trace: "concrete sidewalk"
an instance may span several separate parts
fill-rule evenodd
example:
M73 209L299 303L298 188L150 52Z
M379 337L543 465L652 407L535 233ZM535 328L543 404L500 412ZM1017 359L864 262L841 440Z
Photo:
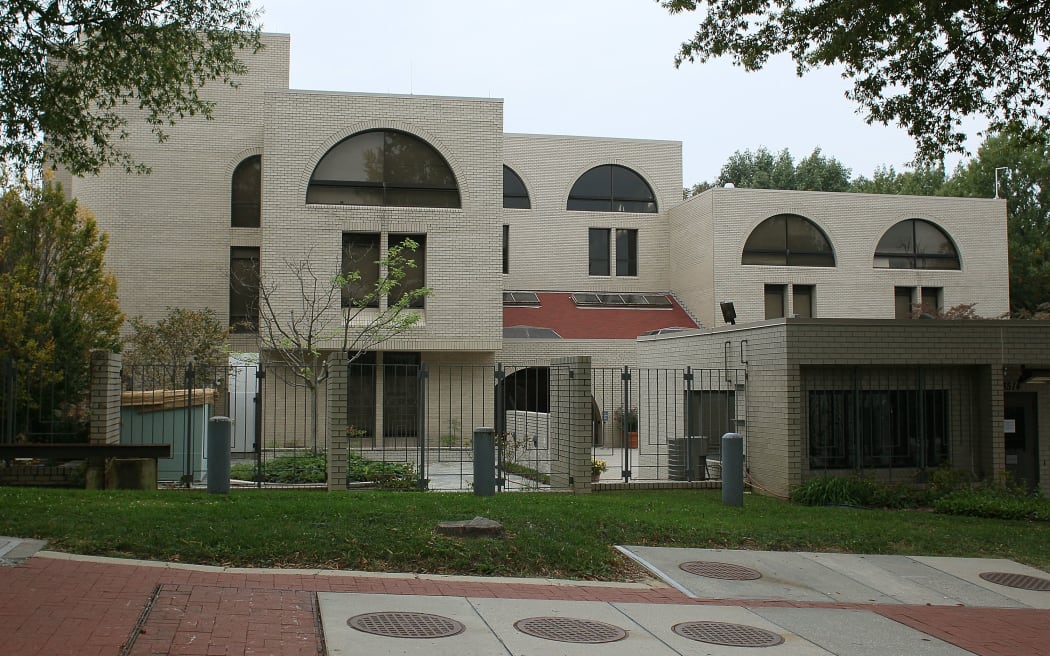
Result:
M0 569L0 654L37 655L295 655L404 653L409 654L579 654L600 651L611 654L740 654L753 649L714 643L707 640L775 640L761 654L939 655L968 654L1013 656L1050 653L1050 591L1022 590L985 581L979 574L1000 571L1050 580L1048 575L1005 560L911 558L621 547L628 555L645 562L659 579L635 584L365 573L316 570L265 570L235 569L76 556L41 551L29 558L23 546L18 558L4 560ZM761 571L761 578L735 581L699 576L680 567L691 562L739 563ZM741 599L755 580L779 590ZM0 537L0 551L16 552L19 541Z

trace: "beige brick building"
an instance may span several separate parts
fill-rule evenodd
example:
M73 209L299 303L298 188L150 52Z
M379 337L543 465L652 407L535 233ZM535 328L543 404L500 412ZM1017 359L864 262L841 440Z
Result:
M684 201L680 142L520 134L503 132L503 100L289 90L289 37L264 34L265 49L245 56L249 71L235 88L212 86L206 91L216 104L214 121L188 119L169 129L169 139L160 145L142 122L132 122L127 145L153 172L142 177L111 170L94 177L61 179L68 193L92 210L110 238L109 264L119 280L121 303L126 314L156 320L170 307L209 308L236 327L258 323L256 276L269 291L275 314L288 317L301 309L302 291L288 263L307 262L320 281L353 269L367 282L381 274L375 261L407 237L418 243L418 269L404 286L424 285L432 291L415 309L422 320L358 361L377 367L349 383L349 424L363 426L377 441L415 436L416 416L392 411L396 402L415 398L395 366L452 365L477 368L453 387L484 398L496 363L541 370L554 358L590 356L592 368L726 366L724 342L741 338L748 343L747 428L751 472L773 491L782 491L813 472L804 416L815 408L802 398L808 367L906 365L917 358L932 367L972 367L983 413L942 451L909 458L895 469L918 469L946 459L984 474L1009 466L1009 453L987 435L1002 417L1002 366L1038 365L1039 350L994 362L984 340L996 335L938 322L931 350L917 348L911 323L887 320L972 302L984 317L1009 310L1005 203L1001 201L715 188ZM361 290L353 288L320 317L336 327ZM844 320L856 332L841 355L823 359ZM260 350L255 333L243 330L236 335L234 350ZM323 356L341 346L338 332L327 328L318 344ZM688 329L677 336L636 339L644 333L667 328ZM1050 422L1050 409L1039 392L1031 412ZM740 327L725 327L724 302L732 302ZM380 297L361 316L381 314L392 300ZM431 378L427 393L440 396L449 386ZM828 456L825 462L847 470L857 463ZM440 432L453 419L437 416L428 420Z

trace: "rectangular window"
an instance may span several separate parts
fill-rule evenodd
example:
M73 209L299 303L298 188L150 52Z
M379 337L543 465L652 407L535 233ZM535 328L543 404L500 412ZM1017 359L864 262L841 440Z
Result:
M949 394L947 390L810 390L808 398L808 428L810 469L878 468L936 466L947 460L949 445Z
M798 317L803 318L812 318L814 315L814 285L792 285L793 303L793 314Z
M230 254L229 324L235 332L256 332L258 328L260 270L260 249L255 247L232 247Z
M765 319L781 318L785 316L786 285L765 285L764 289L765 307Z
M421 355L417 352L384 352L383 357L383 433L386 438L415 438L419 431L419 371L421 363Z
M510 226L504 223L503 228L502 266L502 274L509 274L509 250Z
M403 270L404 276L400 283L393 290L388 299L388 304L393 305L399 302L407 292L419 290L425 287L426 273L426 234L412 234L410 235L390 235L388 241L388 247L406 246L406 242L414 242L417 248L413 249L406 247L400 252L407 264ZM409 302L408 307L413 308L424 308L424 296L417 296Z
M376 421L376 377L377 361L375 352L363 352L348 366L347 385L347 434L349 438L374 438Z
M616 276L638 276L637 267L638 263L637 254L637 249L638 231L635 229L616 229Z
M895 319L910 319L913 315L912 309L913 297L913 288L909 287L894 287L894 297Z
M939 287L921 287L921 298L922 312L935 316L940 315L943 311L943 289Z
M611 230L606 228L589 228L589 275L596 276L610 276L610 234Z
M342 290L342 307L367 307L378 308L379 300L376 289L380 274L379 262L380 258L380 235L376 233L343 233L341 274L351 278Z

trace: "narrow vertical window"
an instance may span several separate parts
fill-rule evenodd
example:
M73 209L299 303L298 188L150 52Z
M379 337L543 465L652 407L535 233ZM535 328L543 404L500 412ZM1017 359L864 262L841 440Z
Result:
M380 237L379 233L343 233L341 274L349 279L342 289L342 307L367 307L378 308L379 302L376 287L379 279Z
M785 316L786 285L765 285L764 289L765 307L765 319L781 318Z
M414 242L416 246L415 250L406 247L401 252L402 257L413 265L404 267L404 277L391 293L388 299L388 304L393 305L399 302L407 292L415 291L425 287L426 273L426 234L415 234L411 235L389 235L388 247L405 246L408 241ZM424 296L418 296L410 301L408 308L424 308Z
M256 332L258 328L259 284L260 277L259 248L247 247L232 247L230 254L229 323L234 332Z
M260 226L261 204L261 156L257 155L244 159L235 169L232 177L231 192L231 227L257 228Z
M502 274L509 274L509 250L510 226L506 224L503 225L502 250Z
M637 267L638 263L637 252L637 247L638 231L635 229L616 229L616 276L638 276Z
M589 275L596 276L610 276L610 229L602 228L589 228Z
M921 287L921 300L922 312L935 316L940 314L943 310L943 289L939 287Z
M894 287L894 318L899 319L908 319L912 318L913 289L910 287Z
M793 314L798 317L803 318L811 318L815 315L813 311L814 305L814 285L793 285L792 289L793 299Z

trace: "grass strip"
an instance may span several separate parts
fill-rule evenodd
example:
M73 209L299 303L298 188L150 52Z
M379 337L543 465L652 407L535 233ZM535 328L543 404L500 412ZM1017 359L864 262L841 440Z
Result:
M719 490L645 490L584 495L524 493L479 497L463 493L237 491L227 497L196 491L94 491L29 488L0 488L0 535L47 539L49 549L75 553L242 567L298 567L427 573L630 580L638 570L611 547L616 544L689 547L1009 558L1050 571L1050 523L951 516L919 511L808 507L759 496L748 496L743 508L723 507ZM439 521L468 519L480 515L504 523L505 538L460 539L435 535L434 528Z

